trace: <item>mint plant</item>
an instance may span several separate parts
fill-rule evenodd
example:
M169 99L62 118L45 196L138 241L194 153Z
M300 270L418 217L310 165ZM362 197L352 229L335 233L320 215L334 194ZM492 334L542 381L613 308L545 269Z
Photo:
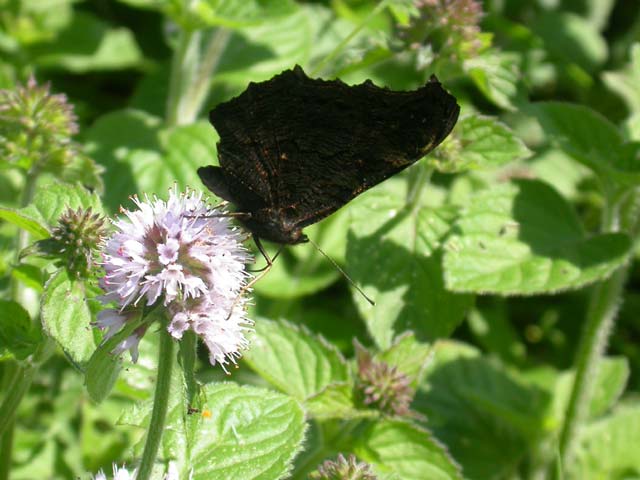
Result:
M479 2L475 0L403 0L320 2L285 0L125 0L97 3L68 0L0 0L0 455L0 478L272 479L621 479L640 475L640 461L635 448L640 439L637 242L640 226L640 56L638 8L628 2ZM208 109L297 64L312 76L359 83L367 79L393 89L416 89L434 74L461 104L461 117L449 138L433 153L304 231L377 303L372 307L311 244L284 248L266 277L246 288L263 261L222 202L204 190L195 171L201 166L216 164L216 133L206 120ZM266 246L272 258L279 246Z

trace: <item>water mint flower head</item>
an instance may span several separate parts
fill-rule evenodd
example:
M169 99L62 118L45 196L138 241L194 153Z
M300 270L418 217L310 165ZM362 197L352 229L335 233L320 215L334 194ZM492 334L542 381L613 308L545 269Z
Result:
M414 392L410 384L410 378L395 367L381 361L375 361L370 353L356 341L355 345L358 379L356 385L359 397L364 405L376 408L387 415L396 416L409 415L409 407L413 399Z
M310 474L309 478L313 480L376 480L377 476L370 470L370 466L364 462L358 462L354 455L349 455L347 459L340 453L336 460L327 460L315 471Z
M103 310L98 316L97 327L110 330L106 336L111 336L121 329L144 306L161 305L166 309L169 320L168 331L175 339L180 339L186 331L193 330L208 347L210 363L220 363L225 369L229 361L234 363L248 343L244 335L252 326L245 316L246 297L238 297L249 278L244 266L252 260L241 243L245 236L232 226L228 217L220 216L221 210L212 208L202 201L202 194L190 191L180 195L174 188L166 202L157 198L141 200L133 197L137 210L121 210L125 216L114 222L116 232L106 241L103 252L104 277L99 282L105 293L102 301L115 303L119 308ZM120 349L130 349L133 358L142 332L138 331L127 339Z
M32 76L25 85L19 85L14 89L0 89L0 158L11 165L28 171L36 160L46 166L53 164L58 165L66 165L77 153L77 147L71 140L71 136L77 133L78 127L72 105L68 103L66 95L60 94L51 94L49 84L38 85Z
M29 254L32 250L37 254L56 259L59 265L64 267L75 277L87 278L93 271L100 245L107 234L106 219L98 213L94 213L92 208L84 209L80 207L75 210L69 208L61 215L56 226L51 229L51 237L37 242L25 253Z

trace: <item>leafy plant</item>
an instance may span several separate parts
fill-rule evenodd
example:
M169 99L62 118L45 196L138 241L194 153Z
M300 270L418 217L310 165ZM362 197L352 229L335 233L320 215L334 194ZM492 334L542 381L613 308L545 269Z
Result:
M73 0L0 0L0 471L0 478L105 478L104 470L116 478L349 479L621 479L640 475L636 446L640 437L637 238L640 233L640 13L633 2L596 1L350 0L309 2L289 0L121 0L113 3ZM366 80L395 89L416 89L434 74L461 104L461 117L449 138L427 158L358 197L331 217L305 231L377 304L372 307L310 244L284 248L270 272L248 292L246 264L263 262L216 198L204 199L196 169L217 162L217 133L205 120L207 110L297 63L312 76L358 83Z

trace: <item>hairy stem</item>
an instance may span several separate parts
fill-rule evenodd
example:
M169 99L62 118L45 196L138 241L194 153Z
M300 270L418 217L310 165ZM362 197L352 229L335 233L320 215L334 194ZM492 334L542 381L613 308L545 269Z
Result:
M160 331L160 343L158 363L158 373L156 386L154 396L154 403L143 453L137 476L137 480L147 480L150 478L163 434L170 395L170 387L172 371L175 356L174 351L174 341L164 327Z

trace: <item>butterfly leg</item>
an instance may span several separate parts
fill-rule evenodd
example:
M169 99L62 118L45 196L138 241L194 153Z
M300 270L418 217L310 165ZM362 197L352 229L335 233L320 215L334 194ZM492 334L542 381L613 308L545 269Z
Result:
M267 262L266 266L259 270L260 274L254 277L251 281L244 285L234 300L226 319L227 321L231 316L235 307L245 293L256 283L267 274L272 267L275 260L283 249L284 245L281 246L275 256L271 259L257 236L253 235L254 241L259 251L263 256Z

